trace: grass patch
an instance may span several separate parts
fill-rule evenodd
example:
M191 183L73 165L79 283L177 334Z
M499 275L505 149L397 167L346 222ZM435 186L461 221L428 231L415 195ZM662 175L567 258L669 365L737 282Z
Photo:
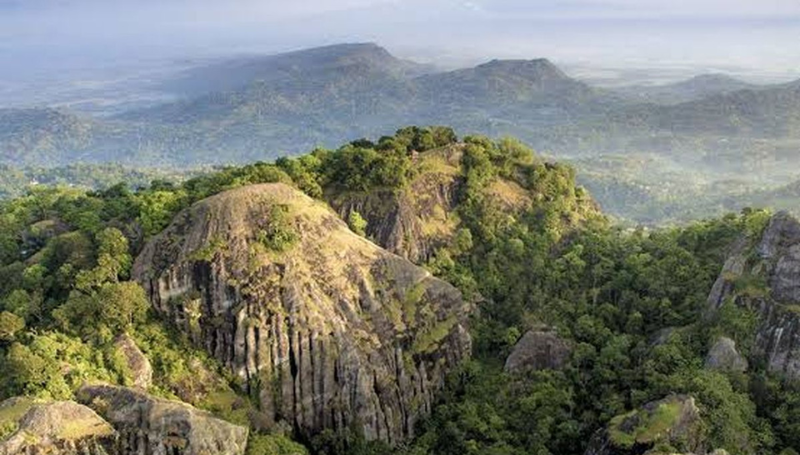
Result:
M636 444L653 444L662 439L678 420L681 410L681 405L679 401L660 403L653 411L635 411L631 413L615 417L609 424L609 432L611 440L615 445L628 449L632 448ZM632 428L624 428L632 425Z

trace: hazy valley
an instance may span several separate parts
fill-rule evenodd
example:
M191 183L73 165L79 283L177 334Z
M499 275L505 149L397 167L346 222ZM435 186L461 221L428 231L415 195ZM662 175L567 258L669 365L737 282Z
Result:
M760 86L719 75L700 76L677 84L601 89L571 78L547 60L493 61L471 68L444 72L397 58L374 44L348 44L264 57L245 57L167 73L148 88L176 101L96 117L62 108L5 109L1 112L0 147L3 163L17 167L114 162L133 168L158 166L180 168L269 160L364 137L375 139L408 124L447 124L465 132L518 137L545 155L576 163L580 179L612 214L637 222L685 221L741 207L729 199L743 196L793 210L783 198L768 196L771 191L785 192L797 178L798 114L798 83Z

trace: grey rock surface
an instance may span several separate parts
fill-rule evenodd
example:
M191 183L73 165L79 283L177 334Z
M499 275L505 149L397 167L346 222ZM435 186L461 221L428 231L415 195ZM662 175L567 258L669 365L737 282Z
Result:
M343 221L328 206L280 183L237 188L200 202L178 215L170 227L150 241L134 264L134 277L144 286L155 309L187 333L196 345L201 346L259 392L262 410L276 421L285 420L308 438L324 430L343 431L357 426L368 440L381 440L394 444L412 436L416 420L430 412L435 395L443 385L446 374L470 354L471 341L466 326L471 306L454 287L431 276L427 271L351 232ZM282 251L267 250L258 236L270 229L276 205L286 210L285 228L296 235L295 241Z

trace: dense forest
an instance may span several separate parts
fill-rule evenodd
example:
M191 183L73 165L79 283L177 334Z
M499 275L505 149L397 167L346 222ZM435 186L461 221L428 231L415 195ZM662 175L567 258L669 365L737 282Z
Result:
M796 454L800 447L800 383L770 372L756 361L746 371L708 368L707 352L721 335L733 339L743 357L752 358L758 321L756 311L728 302L710 313L706 299L735 242L757 243L771 218L770 212L754 209L669 229L624 229L607 220L586 190L576 185L574 168L543 159L517 140L470 136L459 139L449 127L409 127L375 141L361 139L334 150L318 149L299 157L226 168L177 183L162 178L142 185L142 176L118 175L124 182L96 190L40 185L0 205L0 399L22 395L48 400L68 400L88 380L133 386L134 376L116 348L122 335L132 338L153 364L152 394L181 400L251 429L249 455L296 454L508 455L585 453L600 429L609 428L611 441L636 453L669 453L692 450L685 441L642 436L671 418L660 415L641 423L634 441L613 429L620 417L669 396L692 396L703 421L697 430L707 450L723 449L732 454ZM291 425L260 425L259 401L248 385L155 311L142 287L131 279L133 261L149 239L163 231L181 211L214 194L257 183L283 182L326 204L342 194L398 193L442 164L425 155L448 148L459 150L452 234L420 263L435 276L455 285L477 307L471 316L472 356L450 375L429 416L418 423L413 440L393 445L368 440L358 432L322 432L309 439L295 433ZM551 368L509 369L506 360L527 333L545 331L569 347L564 360ZM265 244L277 252L303 235L271 224L263 233ZM489 189L499 180L529 202L517 206L499 205ZM370 236L370 217L353 209L345 219L353 233ZM739 283L742 293L763 293L765 285L756 278ZM0 440L17 430L0 416ZM225 245L210 245L209 253Z

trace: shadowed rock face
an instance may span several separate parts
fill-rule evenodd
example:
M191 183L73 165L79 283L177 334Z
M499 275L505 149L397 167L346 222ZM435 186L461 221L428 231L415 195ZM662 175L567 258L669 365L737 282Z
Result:
M13 398L0 403L0 427L14 431L7 435L0 434L0 455L115 455L116 431L91 409L73 402L61 402L39 403L27 398Z
M778 213L770 221L760 240L753 248L743 241L736 245L713 289L709 298L709 307L713 312L727 301L756 310L760 316L761 322L756 334L753 352L754 357L765 363L770 371L781 373L795 379L800 379L800 296L800 222L785 213ZM737 285L745 280L758 283L737 291Z
M506 372L516 373L531 370L536 371L550 369L557 370L563 368L568 361L571 354L571 347L568 342L562 339L553 330L533 330L527 332L517 343L506 361L504 368Z
M657 445L667 444L677 449L690 453L706 453L703 446L703 423L700 417L700 412L693 398L685 395L673 395L658 401L647 403L641 409L613 418L606 429L599 430L593 437L584 455L633 455L646 453Z
M202 346L248 383L252 393L259 393L263 410L277 420L286 420L307 437L326 429L360 428L367 439L396 443L411 435L417 418L429 412L434 395L442 386L445 374L470 353L470 339L465 326L470 306L453 286L434 278L424 270L350 232L343 221L326 206L283 184L243 187L206 199L178 215L170 227L148 244L134 265L134 275L147 291L155 309L181 327L197 345ZM279 249L272 243L277 231L285 241Z
M156 398L128 388L107 385L83 386L78 393L79 400L102 414L120 434L114 450L121 455L136 454L197 455L243 455L247 444L248 429L218 419L205 412L183 403Z

